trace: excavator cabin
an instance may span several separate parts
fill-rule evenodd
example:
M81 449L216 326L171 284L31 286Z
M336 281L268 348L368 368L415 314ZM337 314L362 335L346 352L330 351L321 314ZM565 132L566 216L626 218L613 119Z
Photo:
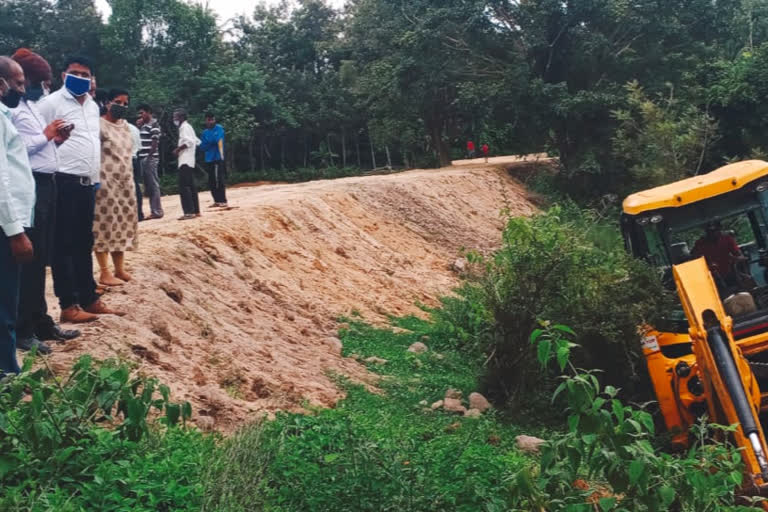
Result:
M768 481L768 467L764 432L768 424L768 162L751 160L725 166L712 172L634 194L624 200L621 224L627 251L659 269L666 287L679 293L679 307L667 312L663 320L656 325L644 328L642 347L663 418L676 443L687 445L689 427L705 414L715 423L740 425L734 436L736 444L744 448L744 458L753 483L762 489Z

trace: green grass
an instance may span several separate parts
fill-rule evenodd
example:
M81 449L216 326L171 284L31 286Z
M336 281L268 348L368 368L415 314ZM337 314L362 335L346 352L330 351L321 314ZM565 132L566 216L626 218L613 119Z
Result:
M405 351L411 344L430 334L432 324L411 318L394 321L397 325L411 331L398 333L352 321L341 333L345 355L376 356L389 360L386 365L368 365L371 371L381 374L380 391L372 393L360 386L341 381L349 395L333 409L312 411L309 415L281 414L273 421L259 423L248 427L222 445L220 455L206 476L207 497L203 510L234 511L258 510L271 511L329 510L338 511L440 511L508 510L515 505L510 489L511 476L523 465L531 463L514 448L514 438L522 432L492 411L479 419L468 419L420 405L423 400L430 404L443 398L446 390L451 387L461 390L465 397L477 388L476 377L481 362L469 360L464 354L448 350L415 355Z
M481 362L455 350L434 324L411 318L392 320L397 329L376 329L355 318L340 333L346 355L375 356L389 360L385 365L368 365L371 371L382 375L377 389L371 391L337 376L332 376L349 394L332 409L307 408L308 414L279 413L274 420L254 423L228 439L181 427L169 428L152 422L141 441L130 441L99 419L75 425L64 438L54 437L58 443L50 458L40 446L32 450L37 438L13 434L25 443L0 456L0 510L45 512L114 511L244 511L502 511L516 508L510 485L516 471L532 462L516 450L513 439L522 431L493 410L474 420L431 409L428 405L443 398L448 387L461 390L466 397L476 389ZM45 391L47 408L31 410L23 400L18 408L0 412L0 441L15 431L7 421L18 419L23 411L37 418L37 432L67 418L68 404L81 405L77 393L67 388L68 403L50 381L28 380ZM88 376L108 379L115 367L96 362ZM414 341L424 341L432 350L419 356L405 351ZM537 435L541 429L525 432Z

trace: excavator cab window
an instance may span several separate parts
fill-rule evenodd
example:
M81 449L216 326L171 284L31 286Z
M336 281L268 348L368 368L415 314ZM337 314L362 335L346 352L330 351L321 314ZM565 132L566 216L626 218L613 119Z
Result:
M626 247L629 252L659 269L665 287L670 291L676 290L671 267L703 255L708 261L715 260L710 267L724 266L722 275L714 276L724 303L730 299L727 309L735 301L731 298L736 295L749 304L730 307L731 314L736 320L763 312L763 318L768 314L768 191L745 186L743 189L680 207L656 210L637 215L623 215L621 221ZM726 252L719 259L711 246L705 255L701 249L709 245L699 241L706 239L707 225L717 224L724 242L714 245ZM685 332L675 325L665 326L667 332ZM681 312L670 312L670 320ZM754 305L747 299L745 294L749 295Z

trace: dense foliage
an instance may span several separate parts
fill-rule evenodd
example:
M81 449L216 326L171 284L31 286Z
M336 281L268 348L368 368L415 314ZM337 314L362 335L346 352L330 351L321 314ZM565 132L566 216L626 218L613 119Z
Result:
M548 431L517 418L512 423L499 411L489 411L479 418L464 418L428 407L451 387L467 395L477 389L482 357L468 357L465 351L451 347L438 324L413 318L395 319L399 332L372 328L354 319L341 331L345 355L363 359L373 355L388 361L367 363L370 370L383 376L376 393L338 378L349 395L333 409L311 410L306 414L279 414L273 421L260 420L226 439L172 423L187 415L185 406L168 401L165 388L149 380L128 378L129 368L113 361L97 362L82 358L68 378L54 381L43 371L32 371L28 362L21 377L0 382L0 486L0 508L5 511L214 511L218 512L332 510L344 511L525 510L579 511L604 510L734 510L735 488L742 480L740 455L725 445L711 443L704 427L697 427L698 443L684 455L661 453L652 443L653 424L647 412L622 404L611 387L601 389L591 374L575 371L569 363L573 345L570 328L546 324L533 335L540 362L558 372L570 368L556 399L570 415L566 432ZM533 458L515 449L515 436L524 432L549 438L540 458ZM420 339L434 349L415 355L405 349Z
M52 379L45 368L32 371L32 358L27 359L21 376L0 381L0 495L0 509L7 511L77 511L81 510L126 511L193 510L189 505L200 498L200 467L214 446L213 439L180 427L191 415L190 405L171 402L168 388L151 379L132 377L130 368L113 360L96 364L87 356L79 359L66 379Z
M411 1L351 0L339 11L320 0L299 0L259 6L249 15L230 20L218 19L211 8L178 0L109 0L111 15L104 20L91 0L0 0L0 54L9 54L23 44L47 56L58 72L66 54L83 51L95 57L99 86L128 86L136 102L147 101L158 107L165 130L165 166L173 168L168 150L175 134L168 111L175 106L187 106L199 127L204 110L213 109L229 131L231 169L259 172L261 179L271 179L271 169L438 165L462 154L466 139L489 143L494 153L549 151L561 159L560 187L583 198L609 193L620 193L681 176L712 170L725 160L763 154L768 147L764 99L768 61L768 0L622 1L415 0Z
M577 341L585 348L577 355L577 365L602 370L605 381L623 388L631 394L647 389L639 342L638 326L653 320L665 307L670 297L664 292L655 271L626 255L616 229L591 212L569 207L556 207L530 218L510 218L504 232L502 248L487 259L470 254L477 270L459 291L459 298L446 300L443 309L435 312L453 343L469 353L483 352L487 358L485 369L485 390L500 403L518 406L541 399L537 391L545 390L553 380L535 364L535 354L530 348L527 334L536 329L541 318L567 318L579 335Z
M748 506L750 500L737 498L736 489L744 481L742 456L726 443L711 440L718 434L736 428L700 423L692 428L693 442L686 454L674 455L660 451L653 445L654 425L651 415L642 409L626 405L617 398L618 390L611 386L601 387L593 372L578 370L570 363L571 350L577 347L571 340L575 333L569 327L545 323L531 335L541 367L549 367L552 360L557 360L559 372L566 372L564 379L553 395L553 402L563 405L568 414L568 432L556 436L543 446L539 469L524 468L517 475L515 489L521 499L518 505L527 510L542 510L584 512L595 510L624 512L645 511L651 512L672 510L689 511L713 510L746 511L755 509Z

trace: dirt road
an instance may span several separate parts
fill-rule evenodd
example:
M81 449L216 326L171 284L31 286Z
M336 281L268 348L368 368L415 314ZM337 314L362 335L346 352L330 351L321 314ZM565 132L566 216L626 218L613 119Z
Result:
M206 210L212 201L208 193L200 194L204 215L196 220L181 222L178 196L164 197L165 219L140 224L140 249L127 257L135 279L124 287L112 289L105 297L109 305L128 310L126 318L106 317L84 328L84 336L68 344L55 346L49 361L57 373L66 372L76 358L87 353L97 358L121 357L135 364L138 371L158 378L170 386L176 399L190 400L200 421L226 432L263 412L299 409L304 399L315 405L332 406L342 395L327 375L329 370L365 382L369 377L363 366L340 356L340 345L335 336L338 318L357 310L370 321L382 321L387 314L400 315L418 312L415 301L431 304L459 283L451 267L462 247L488 250L498 244L502 222L500 211L505 205L515 214L530 214L534 209L522 188L504 169L513 160L507 159L490 164L286 185L231 189L230 200L235 209L223 211ZM55 306L55 298L49 294L49 304Z

